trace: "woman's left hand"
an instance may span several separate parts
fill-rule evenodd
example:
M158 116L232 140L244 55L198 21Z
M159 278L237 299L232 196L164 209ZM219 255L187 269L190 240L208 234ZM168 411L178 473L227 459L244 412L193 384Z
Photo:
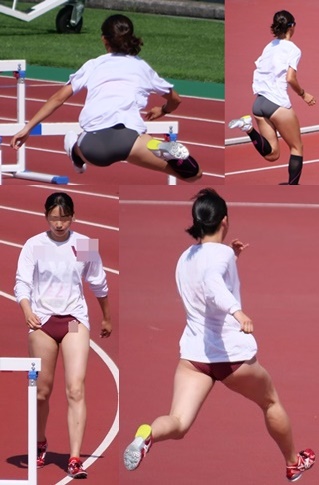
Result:
M153 107L151 110L146 113L145 118L148 121L152 121L159 118L164 115L163 110L162 112L162 107Z
M100 336L102 338L107 338L111 335L112 331L112 325L110 321L111 320L104 320L106 319L102 320Z
M305 102L310 106L311 106L315 105L316 101L315 97L313 96L309 93L305 92L302 97Z
M235 239L231 241L230 246L233 250L237 258L241 253L241 252L249 246L249 244L246 244L242 243L239 239Z

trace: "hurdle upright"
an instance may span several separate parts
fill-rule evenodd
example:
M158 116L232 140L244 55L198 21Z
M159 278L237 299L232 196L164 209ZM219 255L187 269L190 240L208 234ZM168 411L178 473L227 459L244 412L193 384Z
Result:
M28 372L28 480L0 480L0 485L37 485L37 372L41 370L41 358L18 358L2 357L0 360L0 371L24 371Z
M7 127L9 125L5 123L0 123L0 137L7 136L12 136L24 127L26 122L26 87L25 83L26 73L26 60L0 60L0 72L13 72L17 81L17 122L10 124L11 128L8 133ZM17 152L17 160L15 164L5 164L3 158L1 168L2 174L9 173L18 178L22 178L51 183L60 184L67 184L69 180L68 177L34 172L28 171L26 168L26 149L25 145L22 145Z

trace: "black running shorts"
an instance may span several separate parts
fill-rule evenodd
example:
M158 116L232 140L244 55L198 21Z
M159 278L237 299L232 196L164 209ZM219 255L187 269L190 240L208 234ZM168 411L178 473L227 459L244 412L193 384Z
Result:
M272 102L263 96L259 94L256 98L255 102L254 102L252 111L255 116L263 117L269 119L280 106Z
M85 158L94 165L105 167L117 162L126 160L139 134L134 130L126 128L123 124L117 124L115 126L91 132L83 132L78 139L78 145Z

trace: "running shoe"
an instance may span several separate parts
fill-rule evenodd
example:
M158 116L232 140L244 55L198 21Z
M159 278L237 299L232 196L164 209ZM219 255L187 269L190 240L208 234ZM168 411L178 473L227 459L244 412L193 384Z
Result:
M303 472L309 469L314 465L315 461L315 453L310 449L306 449L297 454L298 460L296 464L286 467L286 474L288 481L292 482L296 481L301 477Z
M154 153L157 157L162 158L165 160L172 159L180 159L184 160L189 156L189 152L187 148L179 142L169 141L163 141L152 138L147 144L147 148Z
M69 459L68 466L68 475L73 478L76 479L86 479L87 477L87 473L83 468L82 463L80 459L76 457L72 457Z
M79 156L75 154L74 150L74 146L77 141L78 138L75 132L71 131L70 131L66 133L64 140L64 148L67 154L71 160L73 164L73 166L76 172L80 174L84 173L86 170L86 165Z
M135 435L135 438L126 449L124 453L124 464L127 469L131 471L135 470L140 464L142 460L151 447L152 443L151 426L144 424L139 427Z
M246 132L252 129L252 118L249 114L238 119L235 119L229 122L228 126L232 129L236 128L240 128L242 131Z
M47 440L46 440L42 442L37 442L37 468L42 468L45 464L45 459L47 448Z

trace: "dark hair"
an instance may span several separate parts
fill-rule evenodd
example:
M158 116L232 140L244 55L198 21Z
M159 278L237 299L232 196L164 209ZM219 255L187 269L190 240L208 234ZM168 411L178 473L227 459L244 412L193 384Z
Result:
M69 216L73 216L74 214L74 206L72 198L67 194L62 192L55 192L57 193L52 193L47 199L45 203L45 215L48 216L52 210L56 207L59 207L61 211L62 210L64 215Z
M192 208L193 225L186 230L193 238L200 239L207 235L212 235L217 231L224 217L228 215L227 206L225 200L221 197L218 194L214 189L206 188L199 191L197 195L192 199L195 199Z
M102 30L102 34L108 42L113 53L118 53L135 56L139 53L143 44L142 39L135 36L134 33L134 29L132 21L126 16L120 14L116 14L107 18L102 25L101 30Z
M279 11L274 15L273 19L273 23L271 26L271 30L274 36L280 39L284 37L287 32L289 28L295 25L295 20L292 14L285 10L281 10L283 11Z

